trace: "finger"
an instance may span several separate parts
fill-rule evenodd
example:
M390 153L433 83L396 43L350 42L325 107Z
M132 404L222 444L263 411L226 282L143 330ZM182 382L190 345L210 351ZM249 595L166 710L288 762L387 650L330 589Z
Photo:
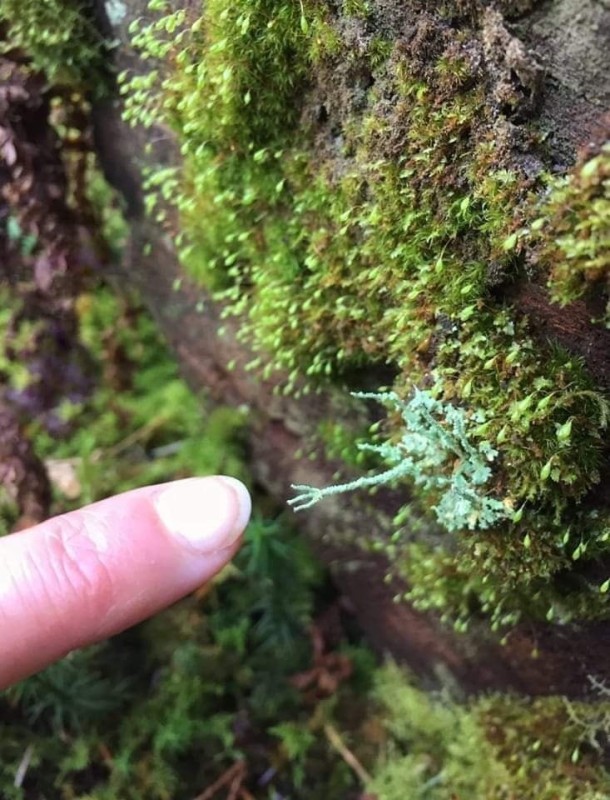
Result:
M72 650L115 634L181 598L211 578L233 557L250 514L250 501L247 491L238 480L222 477L193 478L131 491L50 520L25 531L0 539L0 688L33 673Z

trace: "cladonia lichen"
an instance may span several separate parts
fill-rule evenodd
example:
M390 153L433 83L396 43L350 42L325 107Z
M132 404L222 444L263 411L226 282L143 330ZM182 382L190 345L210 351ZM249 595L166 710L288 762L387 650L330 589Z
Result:
M439 522L449 531L490 527L508 514L508 509L502 502L485 492L492 475L491 465L498 453L487 441L472 442L469 436L469 428L485 423L484 414L479 410L470 419L463 409L450 404L442 403L428 392L415 389L411 398L405 403L395 392L377 393L358 393L354 396L379 401L400 412L404 428L400 441L377 444L363 443L358 448L378 454L391 468L372 476L358 478L351 482L320 489L301 485L293 486L300 494L288 503L296 510L307 509L325 497L362 488L394 483L402 479L408 479L425 493L438 496L438 501L432 508Z

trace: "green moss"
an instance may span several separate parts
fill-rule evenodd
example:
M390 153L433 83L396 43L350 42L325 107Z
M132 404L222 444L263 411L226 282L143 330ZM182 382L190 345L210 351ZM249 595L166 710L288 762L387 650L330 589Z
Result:
M353 17L365 19L371 14L371 4L366 0L343 0L342 9L344 14L349 17Z
M553 299L563 305L600 289L606 298L605 323L610 326L610 142L606 142L594 152L582 157L576 167L566 176L552 182L549 195L541 206L540 215L530 226L534 240L539 242L536 262L549 274L548 283Z
M34 791L66 800L128 800L194 797L242 759L248 768L242 784L258 797L265 798L281 791L298 800L316 796L339 800L347 796L356 781L340 757L327 745L323 730L327 722L342 728L344 718L349 725L363 712L373 658L368 652L346 647L340 656L353 664L353 677L335 688L332 703L310 701L290 683L293 676L311 668L311 647L307 633L323 576L303 541L281 520L270 522L255 518L247 531L245 544L232 567L207 588L204 605L200 596L190 598L123 635L70 657L0 696L0 721L0 776L3 780L3 797L25 800ZM29 745L34 748L23 786L13 787L14 777ZM261 776L266 776L267 786L260 788Z
M0 4L0 18L9 24L7 40L2 43L2 49L21 48L31 60L35 67L43 71L50 83L84 86L99 89L99 80L103 72L102 41L91 19L91 9L84 0L3 0Z
M142 309L118 300L109 289L98 287L93 293L81 296L78 302L82 342L105 364L103 384L88 403L74 405L67 402L62 409L63 419L71 421L73 433L67 440L59 442L43 430L36 433L37 448L41 455L73 463L80 490L77 501L81 504L149 483L162 482L172 476L226 472L247 480L239 445L240 434L245 423L244 415L239 411L221 407L203 415L200 398L195 397L181 378L151 319Z
M126 85L127 117L172 125L184 156L184 169L152 175L151 188L177 205L182 221L178 243L187 268L217 293L228 313L241 317L243 335L261 354L252 366L267 375L281 370L285 391L351 379L355 368L389 364L395 372L394 391L406 401L417 386L426 385L438 403L459 407L473 425L473 443L496 450L488 489L506 510L503 521L475 534L464 527L419 563L410 575L426 586L442 581L448 558L457 553L459 564L443 601L462 618L474 595L496 623L514 620L521 611L563 620L583 612L587 600L593 616L607 613L606 596L579 576L580 564L608 550L608 520L591 515L584 505L588 493L600 480L608 415L608 402L578 358L531 338L528 327L500 297L504 286L520 280L538 246L539 224L531 224L550 179L541 171L531 178L514 154L525 147L541 153L539 137L531 125L518 131L505 117L521 112L519 92L504 88L502 111L485 71L473 3L457 30L430 14L418 21L413 39L390 48L378 31L363 33L357 53L342 21L321 3L260 2L233 4L230 11L211 2L194 22L177 11L138 30L133 41L147 54L165 59L159 71ZM601 154L584 168L582 210L599 195L606 174ZM554 190L546 216L557 231L570 227L573 219ZM385 439L398 442L404 433L399 415L385 425ZM591 223L599 239L603 207ZM566 572L573 574L569 593L562 589ZM399 570L409 560L393 549ZM329 121L315 107L323 96ZM348 65L345 82L336 65ZM577 191L574 177L565 191ZM321 29L328 44L318 43Z
M367 454L356 446L353 430L343 424L329 420L325 420L319 425L318 435L325 452L325 457L329 460L338 460L348 466L362 468L367 466Z
M608 732L609 703L603 699L594 704L569 703L559 696L530 701L504 696L491 696L459 705L445 693L435 697L422 691L395 667L386 667L377 677L377 697L387 718L385 722L389 735L386 758L376 770L370 789L380 800L402 800L406 797L424 797L428 800L448 800L457 797L497 800L516 797L526 800L604 800L610 777L600 760L600 750Z

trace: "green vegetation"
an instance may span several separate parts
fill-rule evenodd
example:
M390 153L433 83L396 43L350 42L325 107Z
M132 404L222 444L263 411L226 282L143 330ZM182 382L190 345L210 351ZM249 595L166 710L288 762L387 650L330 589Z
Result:
M282 376L285 391L307 391L325 381L347 381L355 368L387 363L395 369L394 392L408 407L422 385L445 413L423 435L431 440L449 430L452 416L468 419L470 455L459 456L459 471L477 471L473 453L495 453L485 466L486 491L477 495L487 510L471 524L469 513L440 519L453 535L446 545L403 544L396 535L388 545L396 570L415 582L411 597L464 625L466 609L484 610L496 626L513 622L523 613L558 620L607 614L607 596L597 584L579 577L581 565L609 549L609 519L588 512L584 499L600 479L609 404L578 358L532 338L527 326L501 298L506 287L524 278L534 257L556 287L568 262L571 272L597 276L604 261L605 155L594 155L565 185L550 181L543 169L544 150L532 125L516 128L508 120L527 113L528 97L506 82L486 87L477 27L452 30L441 18L427 17L411 42L392 47L380 37L381 21L362 7L345 9L361 25L358 52L324 3L289 4L268 1L222 7L208 3L197 19L157 1L150 6L160 16L134 27L134 43L146 57L161 58L158 67L144 77L122 78L128 120L172 126L185 161L182 171L164 169L150 174L151 209L159 196L176 204L182 221L178 245L185 264L242 320L242 333L262 354L252 365ZM423 489L427 507L443 501L428 469L404 459L404 422L397 413L383 427L387 446L372 445L391 469L386 478L407 477ZM567 262L540 251L541 234L547 225L564 235L556 240ZM514 154L525 145L540 154L540 168L526 171ZM574 213L580 220L576 244L568 245ZM346 79L330 80L337 65L347 65ZM381 476L363 477L347 486L376 484ZM450 480L451 461L447 458L437 480ZM327 98L322 108L313 106L321 85Z
M327 743L325 725L355 725L354 716L362 714L374 661L368 652L344 639L326 664L323 652L312 663L312 643L308 633L329 592L324 575L303 542L263 496L257 500L267 516L253 518L240 554L214 585L144 624L108 642L76 653L0 696L0 784L7 799L23 800L36 790L62 798L129 799L194 796L243 760L253 774L243 774L244 785L268 772L260 798L290 790L292 798L311 797L310 791L339 800L356 781L352 772ZM55 513L137 486L191 475L224 472L249 480L240 443L245 418L240 412L222 406L211 411L188 391L148 315L132 303L117 299L107 288L99 287L78 302L82 340L98 358L100 386L88 401L62 404L58 414L71 431L63 442L49 436L42 427L30 431L54 478ZM23 785L12 785L28 747L31 757ZM24 386L27 376L7 361L2 368ZM317 689L317 670L333 689ZM35 326L20 335L35 335ZM303 689L295 680L302 674Z
M607 399L578 358L537 340L505 299L505 290L535 271L561 304L586 297L607 279L608 147L587 154L568 177L551 180L543 169L544 145L527 119L528 100L517 86L486 74L478 3L459 3L466 22L458 30L444 21L459 14L451 2L420 20L411 40L388 42L378 4L358 0L342 3L341 19L321 0L206 1L199 15L152 0L149 19L133 23L133 42L155 66L145 76L122 76L126 118L136 123L169 125L176 134L185 165L149 172L149 207L163 223L168 200L178 208L181 226L177 243L186 266L242 321L242 334L262 355L251 367L280 373L284 391L308 391L330 381L354 389L359 367L391 366L393 389L359 396L389 405L389 415L361 442L333 419L319 426L328 454L365 469L377 460L374 473L328 489L301 488L306 506L327 495L388 481L416 489L419 499L398 511L394 532L367 544L382 548L410 586L409 600L464 628L474 614L486 614L495 629L525 617L558 621L608 616L609 580L587 578L587 564L610 549L610 520L588 507L588 496L601 479L609 411ZM326 642L322 615L333 603L333 591L306 547L266 497L256 496L257 512L239 556L212 586L130 632L69 658L7 692L0 700L0 778L7 800L53 793L65 800L195 797L228 776L261 798L345 798L371 770L367 788L380 800L472 798L476 800L605 800L610 779L601 757L610 735L608 689L592 680L597 703L490 696L463 702L424 692L393 667L377 670L371 655L343 631ZM248 419L238 409L210 408L189 393L149 319L134 301L121 301L98 285L77 301L83 341L95 355L100 386L89 399L62 403L57 416L70 435L60 444L35 420L27 432L54 471L55 512L149 482L208 472L226 472L248 480L240 441ZM101 51L79 4L1 1L0 14L10 22L12 38L54 82L90 83ZM2 361L0 368L15 387L24 388L31 376L16 363ZM125 230L113 212L101 222L114 248ZM541 167L526 170L514 152L538 151ZM12 222L7 233L27 253L33 245ZM105 187L90 180L89 197L98 207ZM34 323L18 330L23 344L37 335ZM4 533L13 521L8 503L0 527Z
M36 749L24 787L3 796L24 799L34 787L54 789L57 797L111 799L191 797L204 790L236 763L245 760L251 772L243 784L251 784L268 771L269 775L258 797L272 797L274 791L290 791L292 797L343 797L355 780L346 765L327 747L323 727L332 720L335 724L356 701L352 689L365 690L371 658L354 650L351 657L362 664L349 684L345 684L329 701L313 703L291 683L292 677L310 666L310 649L304 626L311 622L313 591L321 579L306 550L281 522L271 526L258 520L250 529L247 544L230 571L204 599L192 598L110 643L75 655L10 691L3 702L5 715L9 707L13 723L0 726L1 771L3 790L9 788L28 743ZM272 582L284 576L278 585L290 591L280 597ZM308 775L307 790L300 788L304 771Z
M418 797L428 800L450 800L457 797L497 800L516 797L520 800L606 800L610 776L600 763L600 754L609 732L610 706L606 700L599 706L568 702L558 697L527 701L508 696L491 696L460 705L445 694L434 697L423 692L395 667L389 666L378 672L376 695L385 715L390 738L386 746L386 760L377 769L370 789L381 800L401 800Z
M97 91L100 87L96 85L103 74L102 41L91 18L91 6L84 0L0 0L0 20L8 24L10 38L1 44L2 49L20 48L31 58L35 67L43 71L49 83L86 86Z
M468 421L462 410L450 405L445 406L425 392L416 391L409 403L405 405L394 393L378 394L359 394L355 396L384 402L400 412L406 430L398 444L387 442L380 445L360 444L360 449L373 451L393 466L385 472L369 477L362 477L350 483L321 489L305 486L292 486L301 492L298 497L288 503L298 510L306 509L330 495L409 478L425 495L439 497L439 503L431 506L439 522L449 531L480 528L488 528L507 515L507 509L499 500L486 496L483 488L492 475L488 463L493 461L498 453L483 440L476 449L468 439ZM481 424L484 420L480 415L474 422Z
M610 144L606 142L594 151L581 158L575 168L566 176L553 182L549 196L541 207L542 215L531 223L534 238L539 237L539 252L537 256L541 264L549 269L549 287L555 301L564 305L595 290L607 299L604 320L610 328Z
M60 442L43 431L36 433L37 446L43 455L73 465L80 488L79 504L142 485L196 474L223 471L244 479L245 475L239 448L239 432L246 421L241 411L220 407L203 415L200 398L195 397L177 373L176 366L163 346L152 320L143 310L120 301L108 290L98 289L93 294L83 296L79 302L82 342L95 351L102 344L101 361L104 365L103 381L91 400L83 406L66 403L61 410L63 420L71 425L73 432L68 440Z

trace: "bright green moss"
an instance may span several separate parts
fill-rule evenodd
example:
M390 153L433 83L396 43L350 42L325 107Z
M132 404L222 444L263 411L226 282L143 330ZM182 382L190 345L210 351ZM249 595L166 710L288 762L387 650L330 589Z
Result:
M569 703L559 696L530 701L507 696L492 696L459 704L445 693L434 697L420 689L395 667L389 665L377 677L377 697L386 716L385 722L389 735L386 760L377 767L369 790L380 800L403 800L407 797L424 797L428 800L448 800L458 797L492 800L606 800L610 776L602 764L601 749L608 733L610 706L604 697L593 704Z
M37 68L44 72L49 82L56 84L86 85L97 90L102 73L102 41L90 17L91 9L83 0L3 0L0 4L0 19L7 21L9 28L7 40L2 44L3 48L21 48Z
M150 177L150 189L160 189L164 198L175 201L182 215L185 238L182 248L183 257L199 275L216 284L225 282L222 272L230 272L258 245L255 236L260 220L280 205L284 184L278 162L282 155L281 146L298 118L297 93L302 90L305 73L302 51L310 46L325 53L334 46L325 31L323 18L303 9L309 33L304 33L299 4L279 5L269 0L237 5L206 3L202 17L189 24L184 11L176 11L146 25L134 24L134 43L149 57L174 59L178 73L153 71L144 76L132 78L125 88L127 119L150 125L159 117L177 131L186 166L178 184L174 170L159 171ZM197 221L204 217L212 222L202 230ZM153 8L169 10L169 4L156 2Z
M572 561L561 551L559 540L553 548L552 535L541 525L537 530L532 524L526 542L501 530L490 536L461 537L458 544L401 543L404 537L395 536L390 547L394 571L410 585L405 597L419 609L425 611L433 610L459 631L466 630L474 616L487 615L493 630L502 630L524 618L543 619L561 624L580 619L600 619L608 616L607 585L579 576ZM597 545L606 545L610 536L610 527L584 512L581 518L574 521L574 538L578 541L579 528L597 534Z
M349 17L355 17L365 19L371 14L371 4L366 0L343 0L342 9L344 14Z
M601 289L606 300L605 323L610 326L610 143L606 142L594 153L582 158L569 175L552 183L549 195L539 210L540 216L529 225L534 239L539 241L538 262L549 274L548 283L553 299L563 305Z
M581 504L600 476L608 414L607 402L576 357L531 339L528 328L499 297L505 285L519 280L538 241L539 224L528 225L548 181L542 170L532 178L512 156L515 149L538 146L536 131L509 125L488 89L475 28L455 31L440 20L427 15L413 43L390 45L376 32L362 32L358 53L344 28L323 3L288 4L261 0L225 8L210 2L194 22L178 11L138 29L134 41L145 53L165 60L159 71L126 84L127 116L151 124L157 120L174 127L184 159L183 171L161 171L151 177L150 187L176 204L182 221L178 243L186 266L224 300L226 312L242 319L242 334L261 354L252 366L269 374L281 369L286 392L305 380L307 389L327 380L347 380L356 368L382 364L395 369L394 391L406 401L416 386L426 385L439 403L458 405L469 420L479 420L472 434L477 444L497 451L488 488L507 512L485 531L459 531L430 557L420 559L412 574L424 585L442 582L448 557L457 553L459 564L447 593L439 592L460 619L474 594L496 624L514 620L522 610L560 620L583 613L586 597L593 615L605 614L605 596L580 578L568 604L563 602L560 575L608 549L608 520L593 517ZM603 160L582 179L596 198L604 181ZM404 435L399 417L389 419L384 434L392 442ZM571 218L556 205L554 229L570 228ZM519 95L505 96L506 114L518 111ZM358 76L343 83L336 66L345 64ZM326 97L323 109L311 103Z

